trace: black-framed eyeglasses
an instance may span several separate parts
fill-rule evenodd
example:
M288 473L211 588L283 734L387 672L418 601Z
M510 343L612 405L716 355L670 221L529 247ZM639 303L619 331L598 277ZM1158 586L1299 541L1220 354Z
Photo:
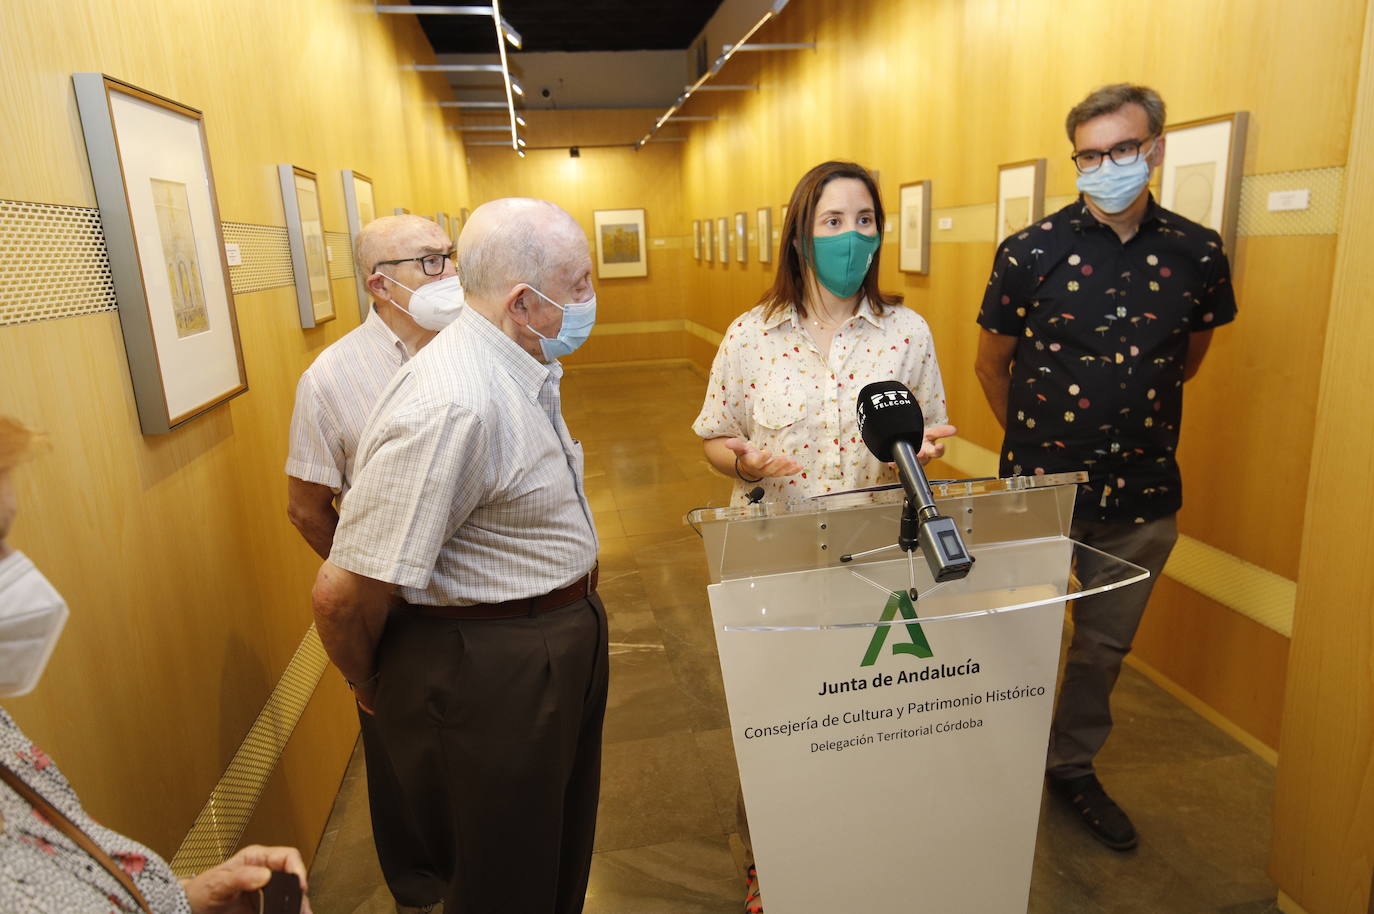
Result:
M382 265L397 265L409 262L418 262L426 276L438 276L444 272L447 262L451 261L456 253L456 248L444 253L434 253L418 257L381 261L374 264L372 272L377 272L377 268Z
M1142 146L1154 137L1148 137L1142 140L1130 140L1119 143L1107 150L1080 150L1070 157L1073 161L1079 174L1089 174L1099 169L1105 159L1109 157L1116 165L1123 166L1134 164L1139 158Z

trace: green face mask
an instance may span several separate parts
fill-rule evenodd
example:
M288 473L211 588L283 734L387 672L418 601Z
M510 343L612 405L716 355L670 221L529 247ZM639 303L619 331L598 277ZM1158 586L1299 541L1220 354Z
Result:
M881 242L881 234L866 235L856 231L849 231L835 236L813 237L813 260L817 278L824 287L840 298L848 298L854 295L860 288Z

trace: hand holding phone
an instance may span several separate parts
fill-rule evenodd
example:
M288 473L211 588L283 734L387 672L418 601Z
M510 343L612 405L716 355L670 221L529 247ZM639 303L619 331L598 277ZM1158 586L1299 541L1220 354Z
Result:
M259 914L301 914L303 896L299 880L295 874L285 871L274 871L267 884L259 892Z

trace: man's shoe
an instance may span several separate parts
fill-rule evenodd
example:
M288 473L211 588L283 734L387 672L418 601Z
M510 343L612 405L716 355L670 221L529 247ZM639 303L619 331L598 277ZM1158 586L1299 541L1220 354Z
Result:
M1095 774L1090 774L1061 780L1050 775L1047 779L1051 793L1061 798L1075 811L1092 835L1102 843L1113 850L1126 851L1136 847L1138 842L1137 832L1125 812L1108 796Z

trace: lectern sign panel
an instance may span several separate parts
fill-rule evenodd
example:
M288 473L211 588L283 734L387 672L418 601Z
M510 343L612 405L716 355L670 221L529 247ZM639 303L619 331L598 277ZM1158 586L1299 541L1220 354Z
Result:
M906 560L855 567L838 566L717 583L709 588L736 753L762 886L773 914L832 914L854 908L854 873L863 873L865 911L895 913L916 910L1001 914L1026 910L1063 613L1062 602L977 618L911 622L977 606L1002 605L1067 587L1070 540L1028 541L1007 554L983 553L969 580L931 588L913 604L903 589L880 590L874 582L907 578ZM821 607L839 618L858 619L863 604L878 627L759 631L734 629ZM1039 569L1040 579L1027 578L1028 569Z

